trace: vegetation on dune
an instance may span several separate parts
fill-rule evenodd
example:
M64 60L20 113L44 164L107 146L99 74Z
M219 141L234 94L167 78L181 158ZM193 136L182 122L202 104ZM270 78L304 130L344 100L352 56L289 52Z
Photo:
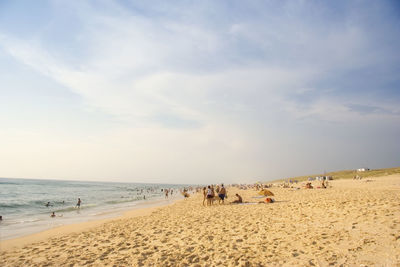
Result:
M374 177L385 176L395 174L400 174L400 167L393 167L395 168L376 169L372 169L368 171L360 172L356 170L345 170L332 172L328 172L324 174L317 174L286 178L273 181L274 182L282 182L291 179L291 180L304 181L308 180L309 177L326 176L332 176L334 180L335 179L353 179L353 177L357 175L363 177L361 178Z

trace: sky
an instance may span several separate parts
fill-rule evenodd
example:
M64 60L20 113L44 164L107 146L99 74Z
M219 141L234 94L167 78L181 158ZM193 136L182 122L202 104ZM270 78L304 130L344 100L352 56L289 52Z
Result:
M71 1L63 0L45 1L1 0L0 5L0 177L163 183L229 183L263 181L330 171L364 167L381 168L400 166L400 5L398 1L239 1Z

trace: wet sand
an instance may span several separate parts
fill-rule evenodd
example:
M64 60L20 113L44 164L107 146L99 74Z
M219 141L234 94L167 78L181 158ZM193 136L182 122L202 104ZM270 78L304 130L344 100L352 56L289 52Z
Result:
M400 175L393 176L370 178L366 180L339 180L330 182L331 188L325 189L310 189L270 188L275 194L276 203L270 204L220 205L209 207L202 207L202 195L196 195L168 206L137 211L117 219L61 227L53 230L54 237L47 231L36 235L36 239L18 239L1 242L0 266L84 266L240 266L363 266L400 266ZM234 201L234 194L238 192L245 201L257 202L261 199L251 198L257 195L257 191L229 188L227 201Z

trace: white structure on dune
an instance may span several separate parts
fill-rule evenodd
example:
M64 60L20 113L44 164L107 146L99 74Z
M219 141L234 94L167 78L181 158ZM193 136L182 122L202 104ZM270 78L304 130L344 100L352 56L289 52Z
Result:
M363 172L371 170L368 168L360 168L356 170L358 171L356 172Z

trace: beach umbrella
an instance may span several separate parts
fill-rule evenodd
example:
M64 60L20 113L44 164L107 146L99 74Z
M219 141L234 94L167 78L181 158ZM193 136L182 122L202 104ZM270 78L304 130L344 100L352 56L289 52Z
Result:
M264 189L262 190L258 193L259 195L268 196L274 196L274 195L271 191Z

